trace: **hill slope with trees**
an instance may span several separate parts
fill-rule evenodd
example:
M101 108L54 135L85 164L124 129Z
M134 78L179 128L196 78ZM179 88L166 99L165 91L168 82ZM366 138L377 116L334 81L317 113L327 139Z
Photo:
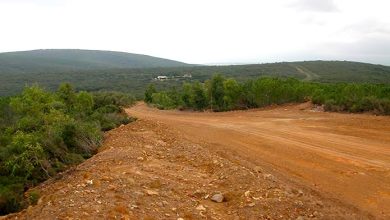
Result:
M0 53L0 73L19 73L50 72L62 72L90 70L121 68L139 68L162 67L167 67L188 66L188 64L176 61L160 58L144 55L121 52L90 50L60 49L48 49L46 50L37 50L16 52Z
M235 79L240 82L250 79L266 76L284 78L295 78L301 80L315 82L332 82L379 83L390 83L390 67L386 66L363 63L343 61L318 61L290 62L244 65L216 66L207 66L187 65L182 63L172 62L168 62L170 67L159 65L161 66L157 67L158 62L149 64L142 61L132 60L139 63L134 64L132 68L125 67L118 60L124 61L124 56L114 62L113 55L102 56L97 59L80 55L76 62L72 62L73 69L68 68L65 57L61 62L52 62L48 67L43 64L38 66L20 65L21 70L16 70L8 67L13 65L4 65L0 53L0 96L5 96L14 95L20 93L26 85L38 84L49 90L53 91L58 87L61 82L68 82L75 86L76 90L97 91L103 90L113 91L129 92L139 97L143 97L143 91L149 83L154 82L158 88L165 88L173 86L181 86L183 81L188 82L198 81L203 82L216 73L220 73L227 77ZM159 75L164 75L170 78L164 81L153 81ZM179 77L187 74L191 74L193 78L187 78ZM37 60L30 60L26 58L27 62L36 62ZM92 62L91 60L99 60L98 64ZM94 52L90 52L90 55L97 56ZM8 56L8 63L12 62ZM12 64L18 66L15 62ZM53 58L46 58L49 60ZM115 63L117 61L121 64Z

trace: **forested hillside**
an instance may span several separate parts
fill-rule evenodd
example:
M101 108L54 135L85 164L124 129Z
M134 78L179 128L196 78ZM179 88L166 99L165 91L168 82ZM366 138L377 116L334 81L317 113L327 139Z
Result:
M290 77L306 81L323 82L352 82L383 83L390 83L390 67L386 66L344 61L308 61L306 62L292 62L246 65L222 66L189 66L175 67L153 68L100 69L90 70L76 70L64 72L52 71L49 69L43 69L37 72L11 72L0 72L0 96L13 95L22 91L25 85L29 85L36 83L50 90L54 90L62 82L67 82L71 83L79 90L95 91L102 90L113 90L125 92L129 92L141 97L147 84L151 83L156 76L160 75L164 75L175 78L160 82L156 82L157 87L161 88L173 86L181 86L183 81L198 81L202 82L210 78L213 74L218 73L222 74L228 77L232 77L240 81L265 76L279 77L283 78ZM177 78L185 74L191 74L193 78Z
M140 68L163 67L167 67L188 66L188 64L176 61L160 58L144 55L121 52L90 50L58 49L49 49L47 50L39 50L15 52L4 53L0 53L0 73L26 73L63 72L93 70L120 68Z

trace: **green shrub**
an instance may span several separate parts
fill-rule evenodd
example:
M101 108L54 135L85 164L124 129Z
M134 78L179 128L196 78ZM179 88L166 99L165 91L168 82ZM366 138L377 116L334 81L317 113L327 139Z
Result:
M11 177L0 176L0 215L4 215L9 213L18 211L19 210L24 207L24 200L23 196L24 188L23 180L19 180Z
M201 110L206 108L207 106L207 99L205 90L202 84L198 82L195 82L192 86L192 93L190 97L190 106L186 106L188 107L192 107L196 110Z
M326 100L324 104L324 107L325 111L335 111L337 112L342 111L342 108L337 104L335 100L331 99L327 100Z
M44 167L44 161L46 160L46 156L42 147L38 141L36 135L32 134L26 134L20 131L15 133L12 139L11 144L6 147L7 153L2 152L2 157L6 158L0 158L4 161L5 169L11 176L21 176L26 178L26 179L30 178L34 171L39 172L46 172L47 168Z
M94 107L94 100L92 95L86 92L84 92L82 91L76 95L74 103L74 109L75 113L80 114L78 115L82 114L84 116L89 115L92 111Z
M68 154L64 155L64 164L69 165L76 165L84 161L85 160L83 156L79 154L75 153L66 153Z
M6 99L0 99L0 153L0 213L4 214L16 211L30 204L34 204L40 196L32 191L27 198L22 197L25 189L31 187L65 169L70 166L80 163L95 153L102 142L103 138L102 132L133 121L123 112L122 107L128 106L134 103L134 98L127 94L111 92L91 94L86 92L75 92L70 84L62 84L56 93L50 93L37 86L27 87L21 95ZM4 181L3 177L15 181Z
M147 103L151 103L152 101L152 95L155 93L157 93L157 91L154 85L153 84L149 84L145 91L144 96L144 101Z
M40 192L37 190L33 190L28 193L28 198L29 202L31 205L35 205L37 204L40 197Z
M96 109L97 112L104 113L120 113L122 110L123 109L119 106L111 104L110 104L103 106Z
M225 101L224 99L225 93L223 84L225 79L222 75L218 74L217 74L210 80L206 82L207 88L208 99L212 109L216 110L214 111L219 111L224 110Z
M94 106L95 109L105 106L109 105L113 105L123 107L127 107L133 105L135 101L135 98L129 94L117 92L98 92L93 94Z
M175 103L173 99L165 92L162 92L158 93L154 93L152 96L152 102L157 108L162 109L173 109L177 107L178 107Z

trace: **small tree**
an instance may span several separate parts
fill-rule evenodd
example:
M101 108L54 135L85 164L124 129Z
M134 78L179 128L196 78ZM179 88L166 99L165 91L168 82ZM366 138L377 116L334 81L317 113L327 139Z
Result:
M197 110L201 110L206 108L207 106L207 99L206 95L205 90L202 84L198 82L195 82L192 87L191 104L191 106Z
M219 111L223 109L224 101L224 85L223 87L224 78L222 75L218 74L216 76L215 74L211 80L207 82L208 88L208 94L210 102L210 106L214 109L218 110Z
M191 84L187 83L184 83L182 88L182 92L181 97L184 107L188 107L186 108L192 107L191 99L192 93L192 88Z
M236 108L238 103L241 92L241 88L237 81L233 79L228 79L223 82L225 96L224 94L224 108L227 110L231 110Z
M75 113L83 115L87 115L93 110L94 104L93 96L89 93L85 92L81 91L83 92L80 92L76 95L74 103L74 107Z
M76 98L76 94L72 86L68 83L64 83L60 85L58 89L57 94L61 101L64 102L69 112L70 111L71 111L73 107Z
M165 92L161 92L159 93L153 93L152 98L152 103L158 107L160 109L172 109L177 107L175 104L174 100L172 100L170 96Z
M152 98L153 94L157 92L156 88L155 88L154 84L149 84L146 90L145 89L144 100L146 103L150 103L154 100Z
M45 157L44 151L42 147L36 139L33 134L26 134L22 132L17 132L14 136L11 144L7 146L7 148L9 155L5 160L5 164L8 171L12 176L19 176L23 177L28 178L35 172L43 171L48 177L49 175L47 169L44 165Z

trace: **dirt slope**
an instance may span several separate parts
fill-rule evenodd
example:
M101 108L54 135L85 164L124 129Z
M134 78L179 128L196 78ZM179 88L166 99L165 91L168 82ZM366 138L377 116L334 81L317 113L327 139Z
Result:
M30 207L25 211L4 217L4 219L304 219L308 218L327 219L386 219L389 214L389 147L389 118L360 115L347 115L301 111L299 106L242 112L214 113L198 113L171 111L159 111L140 104L126 111L139 117L138 121L109 132L101 152L72 170L42 184L38 188L43 196L37 205ZM223 193L224 203L213 202L210 198L217 193Z

